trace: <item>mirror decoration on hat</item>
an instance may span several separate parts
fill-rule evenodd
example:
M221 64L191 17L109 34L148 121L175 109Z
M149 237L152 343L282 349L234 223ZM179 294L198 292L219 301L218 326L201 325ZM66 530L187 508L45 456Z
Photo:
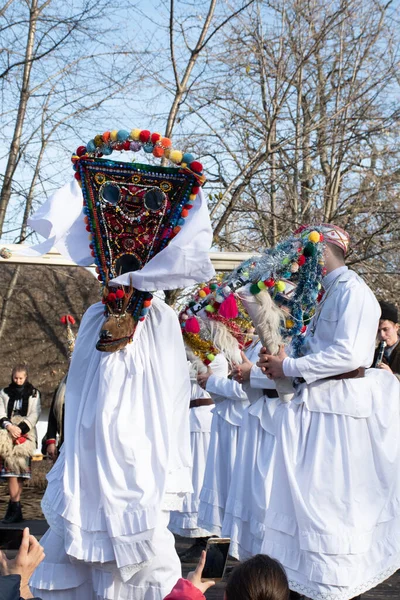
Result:
M101 351L113 352L121 349L132 340L137 322L144 320L150 309L153 294L124 286L115 287L109 282L120 275L140 270L156 255L163 250L180 231L194 204L201 185L205 182L202 165L191 154L172 149L172 144L169 139L145 130L136 129L130 132L123 130L107 132L96 136L84 146L80 146L72 157L75 177L82 187L86 228L90 237L90 246L99 279L103 285L103 301L107 318L96 347ZM174 166L167 167L125 162L116 162L104 157L115 151L137 151L141 149L159 158L167 158Z

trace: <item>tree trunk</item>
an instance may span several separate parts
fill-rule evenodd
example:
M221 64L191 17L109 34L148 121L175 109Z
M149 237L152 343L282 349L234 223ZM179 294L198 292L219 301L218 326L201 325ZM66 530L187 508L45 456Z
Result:
M8 159L5 171L2 189L0 195L0 238L2 234L7 208L11 197L13 177L18 163L24 119L25 119L29 95L29 86L34 50L34 44L38 14L38 0L31 0L29 20L29 26L24 61L24 68L17 116L12 140L9 151Z

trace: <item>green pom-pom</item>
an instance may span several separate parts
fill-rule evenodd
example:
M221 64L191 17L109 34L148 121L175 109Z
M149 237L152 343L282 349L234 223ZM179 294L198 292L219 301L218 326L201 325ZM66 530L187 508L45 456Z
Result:
M196 302L194 301L190 301L188 305L190 307L191 307L195 306Z
M208 354L207 355L207 359L211 362L215 359L215 355L211 353L210 353Z
M306 244L304 248L303 253L306 257L311 257L315 255L317 251L316 246L312 243L310 242Z
M266 285L265 285L264 281L262 281L260 280L257 284L258 288L261 290L262 290L266 289Z
M289 257L285 257L282 261L282 264L285 265L289 264L290 260Z
M205 307L205 310L210 313L215 313L216 311L214 307L210 304Z
M257 284L252 284L250 287L250 293L254 295L258 294L261 290L258 286Z
M275 288L278 292L282 292L285 291L286 287L286 285L284 281L279 281L275 283Z
M218 285L214 283L213 283L209 285L210 290L215 291L218 287Z

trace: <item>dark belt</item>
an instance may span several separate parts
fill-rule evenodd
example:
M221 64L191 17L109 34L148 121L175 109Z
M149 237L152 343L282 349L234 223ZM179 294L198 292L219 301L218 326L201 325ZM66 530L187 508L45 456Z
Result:
M324 378L318 381L336 380L340 380L358 378L363 378L365 375L366 367L360 367L352 371L332 376ZM295 382L299 384L302 383L306 383L305 378L296 378Z
M278 391L277 393L276 389L263 389L263 394L269 398L278 398L279 396Z
M208 398L201 398L197 399L190 400L189 409L197 407L213 405L214 403L212 399Z

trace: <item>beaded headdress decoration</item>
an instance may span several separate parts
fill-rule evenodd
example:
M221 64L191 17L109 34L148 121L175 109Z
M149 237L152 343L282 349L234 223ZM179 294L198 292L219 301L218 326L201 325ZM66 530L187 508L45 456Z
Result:
M222 289L220 282L211 282L210 284L200 286L188 303L180 313L179 318L185 343L202 362L207 366L214 361L218 353L222 352L229 362L241 362L240 351L253 341L253 336L248 334L253 328L251 320L241 303L237 301L233 310L228 305L229 301L224 303L224 298L222 297L223 306L217 303L216 298L220 298L219 294Z
M139 270L168 245L184 224L185 220L194 204L200 186L204 184L203 167L191 154L172 149L171 140L151 131L135 129L130 132L123 130L107 132L97 135L84 146L80 146L72 157L76 177L82 188L86 228L91 240L90 246L99 279L103 285L103 301L107 318L103 326L96 348L101 351L112 352L122 349L132 340L137 322L144 319L149 310L153 294L125 286L111 287L109 281L121 275ZM170 167L113 161L103 156L108 156L115 150L121 151L128 150L137 151L141 149L158 158L165 158L175 165Z
M230 312L234 311L238 298L235 292L246 285L252 297L268 293L272 298L273 302L282 309L280 333L283 340L292 340L293 355L299 355L307 324L315 312L315 308L322 295L322 278L325 272L323 254L324 243L323 226L309 226L296 232L276 245L273 249L266 249L262 255L245 261L223 280L217 291L190 308L192 316L203 310L225 311L227 307Z

